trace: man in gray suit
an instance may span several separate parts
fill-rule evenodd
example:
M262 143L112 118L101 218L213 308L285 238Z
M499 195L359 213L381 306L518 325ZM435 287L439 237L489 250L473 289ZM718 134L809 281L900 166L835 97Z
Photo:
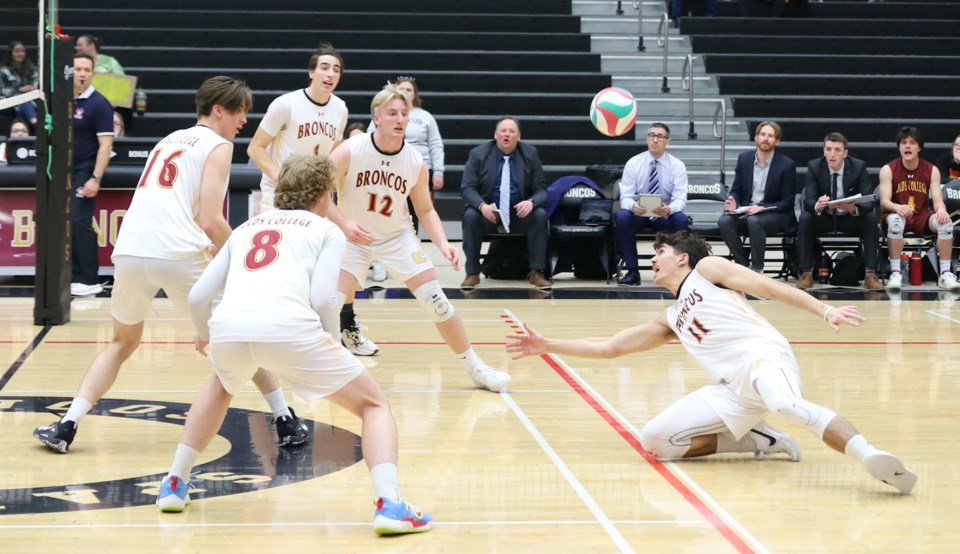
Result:
M460 287L473 290L479 283L481 243L486 235L497 230L527 236L530 284L538 289L550 288L552 284L545 274L548 240L548 219L543 206L547 199L547 189L541 162L536 148L521 142L520 125L516 118L507 115L498 121L493 140L472 149L463 170L461 190L465 203L462 223L463 247L466 258L466 277Z
M812 287L814 282L812 273L815 237L834 232L857 236L861 238L865 267L863 287L872 290L883 290L883 285L876 276L879 245L879 227L875 201L860 203L848 202L829 207L829 201L858 195L867 196L873 194L874 186L869 178L865 162L856 158L848 157L848 145L846 137L842 133L832 132L824 138L823 156L808 163L805 179L803 209L798 226L798 254L801 273L797 288L804 289Z

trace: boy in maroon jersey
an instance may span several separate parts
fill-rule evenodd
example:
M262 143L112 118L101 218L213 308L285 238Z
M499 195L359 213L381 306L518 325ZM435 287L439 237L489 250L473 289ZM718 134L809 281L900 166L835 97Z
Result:
M889 290L899 290L902 286L902 276L900 270L900 259L904 244L904 232L909 231L921 235L937 233L936 243L939 260L939 288L960 292L960 284L951 270L951 261L953 242L953 226L944 204L940 186L941 176L936 166L918 156L925 143L916 127L902 127L896 137L901 156L881 168L879 191L882 215L881 220L886 225L888 252L891 268L891 275L886 285Z

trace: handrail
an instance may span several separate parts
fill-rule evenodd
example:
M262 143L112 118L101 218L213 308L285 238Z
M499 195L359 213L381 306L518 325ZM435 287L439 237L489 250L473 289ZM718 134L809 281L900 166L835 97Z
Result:
M692 140L697 139L697 133L695 132L694 113L694 104L693 100L694 96L693 85L693 57L690 53L685 56L683 67L681 71L681 81L682 89L688 91L688 116L689 122L688 139Z
M633 7L637 10L638 18L638 46L637 48L638 52L645 52L646 48L643 43L643 17L642 0L633 0Z
M624 13L623 9L622 8L622 0L617 0L616 15L623 15Z
M667 76L668 50L668 37L669 21L668 14L664 13L658 26L657 35L657 45L663 47L662 83L661 89L661 93L669 93L670 89L668 86Z
M725 158L726 136L726 109L725 100L721 98L713 116L713 136L720 139L720 183L725 186ZM718 119L722 120L719 132L717 128Z

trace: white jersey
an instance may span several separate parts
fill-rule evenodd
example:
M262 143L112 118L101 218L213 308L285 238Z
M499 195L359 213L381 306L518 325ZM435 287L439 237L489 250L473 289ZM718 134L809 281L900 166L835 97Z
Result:
M335 144L342 139L348 118L348 110L346 104L338 97L332 94L326 104L317 104L307 94L307 89L301 89L283 95L275 99L268 108L259 127L275 138L267 148L273 162L279 166L292 155L329 155ZM271 207L276 184L264 174L261 180L260 186L264 199L269 199Z
M413 231L412 221L407 206L407 200L413 186L417 184L423 164L422 156L405 141L399 152L392 154L382 153L374 143L374 134L360 134L346 140L350 150L350 163L338 193L338 207L341 213L349 219L360 223L374 236L374 244L384 241L401 233Z
M122 221L113 254L172 260L182 260L196 255L212 246L212 242L198 224L202 176L208 157L217 146L231 143L206 126L198 125L187 129L176 131L158 142L151 152L130 204Z
M686 278L678 291L676 305L667 308L667 321L687 351L699 362L714 382L731 382L739 371L748 368L750 363L758 358L773 356L783 353L793 356L789 342L764 318L755 311L741 292L721 288L705 279L694 269Z
M221 302L214 310L209 322L210 343L246 341L257 342L278 342L291 341L303 336L315 336L322 328L321 319L311 303L311 282L315 267L325 248L329 253L335 249L326 247L334 241L346 242L342 231L330 221L306 210L275 210L254 217L234 230L217 259L208 267L208 271L226 272L226 283ZM327 283L330 294L334 294L336 283ZM324 261L339 265L340 259Z

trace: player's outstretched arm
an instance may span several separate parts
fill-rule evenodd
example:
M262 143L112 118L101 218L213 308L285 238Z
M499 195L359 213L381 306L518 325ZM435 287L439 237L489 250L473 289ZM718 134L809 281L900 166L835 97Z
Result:
M587 358L611 359L632 353L650 350L664 344L675 336L668 324L665 311L653 321L621 331L611 337L599 337L576 339L552 339L542 336L531 327L524 323L525 332L507 336L506 350L513 355L513 359L552 353Z
M840 323L857 327L866 320L855 306L834 307L820 301L803 291L758 274L744 267L717 256L710 256L700 261L696 268L699 274L711 282L731 290L739 291L754 296L781 302L823 318L835 333L839 331Z

